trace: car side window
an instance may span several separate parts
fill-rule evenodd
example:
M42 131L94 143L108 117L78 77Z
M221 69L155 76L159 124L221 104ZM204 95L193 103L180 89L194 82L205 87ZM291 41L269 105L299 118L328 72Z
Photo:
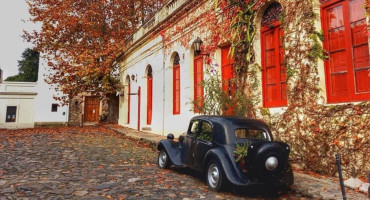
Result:
M196 135L196 134L198 131L200 123L198 120L195 120L191 122L191 125L190 130L188 134L188 135L192 136Z
M198 134L197 139L207 141L212 142L212 128L211 124L210 124L207 122L203 122L201 128L199 135Z

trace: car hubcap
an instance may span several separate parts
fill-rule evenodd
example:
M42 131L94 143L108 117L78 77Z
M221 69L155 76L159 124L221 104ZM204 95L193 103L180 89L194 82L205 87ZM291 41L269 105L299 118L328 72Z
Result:
M164 167L167 159L167 156L165 152L163 151L161 151L159 158L159 165L160 167Z
M208 179L209 185L213 188L214 188L217 186L219 179L219 175L220 177L218 166L217 168L216 164L211 164L208 171Z

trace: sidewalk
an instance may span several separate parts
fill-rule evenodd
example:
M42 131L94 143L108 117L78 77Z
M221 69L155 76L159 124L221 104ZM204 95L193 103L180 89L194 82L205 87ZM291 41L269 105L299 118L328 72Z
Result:
M342 196L339 182L333 178L318 178L305 174L298 172L294 172L295 183L294 183L293 187L296 192L301 194L306 197L314 199L343 199ZM128 128L116 125L106 125L105 127L115 131L128 137L146 142L151 145L153 149L155 149L159 141L167 137L154 134L143 132ZM355 191L351 189L346 189L347 199L366 200L370 200L369 199L366 194Z

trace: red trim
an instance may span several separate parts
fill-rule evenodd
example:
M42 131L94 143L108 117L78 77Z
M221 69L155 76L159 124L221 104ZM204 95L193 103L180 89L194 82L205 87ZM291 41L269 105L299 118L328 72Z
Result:
M140 124L141 110L141 87L138 87L138 119L137 130L140 131Z
M351 16L349 5L350 0L333 0L325 2L321 6L321 13L322 29L323 29L325 38L324 43L324 48L327 50L329 58L324 63L325 69L326 87L328 103L333 103L357 101L368 100L370 99L370 76L366 77L366 70L370 70L369 63L365 67L355 68L354 57L354 49L359 46L353 45L353 37L361 37L361 35L352 35ZM327 20L328 10L340 6L342 6L341 14L343 15L343 38L341 42L343 46L339 51L334 48L335 42L332 37L329 37L329 25ZM356 88L363 86L366 91L357 92ZM339 54L342 51L346 56L335 56L335 54ZM331 51L329 45L333 46ZM340 66L340 64L344 64L347 66ZM366 34L365 29L363 34ZM365 14L365 7L363 11ZM342 62L337 64L340 60ZM358 76L363 75L362 78ZM367 51L368 49L368 43L367 45ZM340 45L339 41L337 44ZM333 62L334 60L338 62ZM335 64L339 66L334 66ZM355 79L357 75L357 80ZM366 44L364 43L360 45ZM369 36L362 36L365 37Z
M127 93L128 97L128 105L127 110L128 108L127 117L127 124L130 124L130 107L131 99L130 95L131 91L131 85L129 81L128 86L128 95Z
M173 114L175 115L180 114L180 96L181 92L180 87L180 65L175 65L173 68Z
M235 92L235 86L233 82L232 81L235 76L234 67L233 69L234 60L230 55L229 57L230 46L226 46L221 48L221 68L222 86L222 90L227 94L230 96L233 96ZM232 106L229 106L224 112L225 115L233 115L234 113Z
M197 106L194 106L194 113L199 113L198 107L200 107L203 105L204 99L204 92L202 84L203 78L203 58L201 55L194 57L194 101L199 101Z
M282 65L284 53L281 40L283 33L282 29L280 27L280 22L274 23L272 28L268 27L261 27L261 47L262 61L261 59L262 67L262 81L263 103L264 107L281 107L287 105L286 92L286 76L285 67ZM273 55L269 56L265 54L269 50L265 43L268 42L266 38L268 34L272 35L271 40L270 52L273 52ZM272 61L271 66L266 66L267 59L272 57L276 59ZM268 92L268 84L271 89ZM267 80L269 77L269 83Z
M151 125L152 119L152 95L153 91L152 87L153 87L152 83L153 79L151 76L148 76L147 79L147 124L150 125Z

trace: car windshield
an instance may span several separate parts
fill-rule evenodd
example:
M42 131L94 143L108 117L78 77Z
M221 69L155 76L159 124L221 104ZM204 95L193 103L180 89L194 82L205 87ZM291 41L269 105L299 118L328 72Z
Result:
M236 138L241 139L255 139L270 140L270 136L269 135L266 131L258 129L240 128L235 130L235 134Z

